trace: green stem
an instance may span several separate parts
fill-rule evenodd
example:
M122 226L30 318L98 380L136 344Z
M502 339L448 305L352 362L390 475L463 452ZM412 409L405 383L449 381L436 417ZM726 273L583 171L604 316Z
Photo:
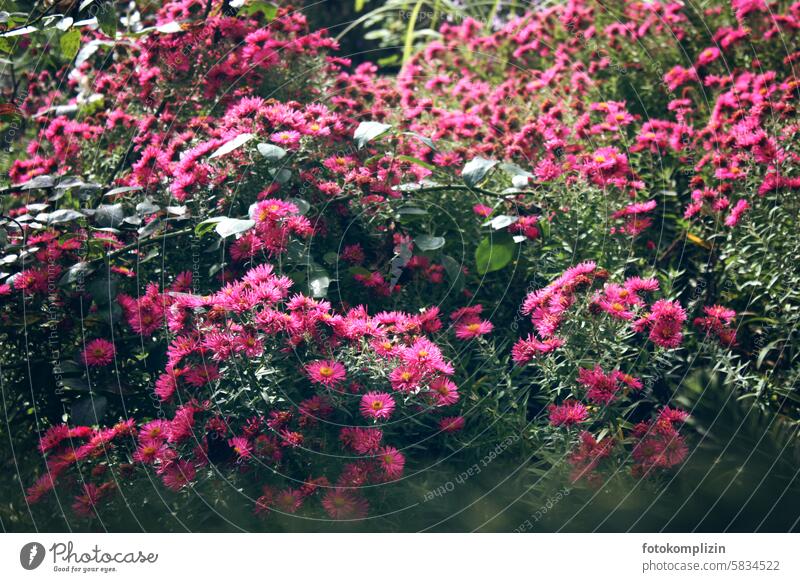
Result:
M402 63L405 63L410 59L413 48L413 40L416 22L425 0L419 0L412 11L406 31Z

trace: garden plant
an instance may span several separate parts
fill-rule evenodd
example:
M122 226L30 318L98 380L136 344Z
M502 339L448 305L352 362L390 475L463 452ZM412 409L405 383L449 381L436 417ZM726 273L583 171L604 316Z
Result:
M800 76L800 3L782 0L628 1L571 0L547 3L358 3L358 19L321 28L312 6L258 0L84 1L36 2L13 0L0 11L0 379L3 431L0 524L9 531L512 531L668 529L797 529L800 457ZM346 52L351 35L384 40L372 51Z

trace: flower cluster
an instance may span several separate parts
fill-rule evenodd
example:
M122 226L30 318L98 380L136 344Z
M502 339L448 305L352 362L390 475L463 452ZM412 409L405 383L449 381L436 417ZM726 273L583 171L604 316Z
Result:
M701 367L707 337L719 342L741 370L755 361L750 343L763 312L751 318L754 295L715 280L734 268L731 249L746 234L771 252L776 240L751 234L757 223L791 210L799 188L797 49L799 5L742 0L725 3L625 2L612 14L593 0L571 0L499 18L488 26L466 17L449 22L392 77L375 65L336 56L337 43L325 30L311 31L301 11L214 0L173 0L140 8L113 42L92 23L79 27L82 51L54 70L24 71L0 88L24 117L24 145L5 164L0 321L3 369L21 370L14 357L47 362L47 389L34 396L48 428L39 441L42 476L28 489L28 502L39 502L56 484L72 491L74 513L89 518L114 499L118 484L148 477L180 495L220 478L251 497L257 516L300 513L345 520L364 518L386 498L378 492L456 441L467 456L480 450L492 431L525 435L523 446L566 456L574 480L602 484L606 469L646 477L687 460L686 414L672 407L676 381ZM106 390L109 410L93 427L74 404L84 391ZM40 60L31 30L8 57L16 63ZM702 311L689 327L687 310L698 303L703 281ZM797 365L783 352L774 364L789 372ZM782 232L797 232L792 215ZM22 388L19 407L32 405Z

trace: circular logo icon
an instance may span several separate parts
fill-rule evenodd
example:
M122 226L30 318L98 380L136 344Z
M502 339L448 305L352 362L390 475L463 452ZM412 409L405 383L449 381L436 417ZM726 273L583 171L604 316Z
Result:
M45 557L45 549L43 545L37 542L30 542L23 546L20 552L20 562L23 568L27 570L33 570L40 566Z

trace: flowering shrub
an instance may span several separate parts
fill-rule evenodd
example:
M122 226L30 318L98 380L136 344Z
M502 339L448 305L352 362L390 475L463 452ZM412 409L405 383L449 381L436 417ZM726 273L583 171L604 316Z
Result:
M510 435L518 437L508 456L557 473L577 487L599 490L616 475L654 483L692 463L692 413L680 408L684 377L710 369L788 425L798 418L796 387L789 381L798 368L797 173L797 4L734 1L698 8L677 3L623 2L613 14L596 1L574 0L483 25L469 18L449 23L392 78L371 63L352 64L325 30L310 31L303 14L283 5L175 0L157 8L141 2L134 20L82 24L60 19L57 65L16 73L7 97L25 128L5 162L3 277L0 281L3 374L16 392L16 410L34 409L39 453L24 475L27 503L47 503L66 490L76 515L90 518L148 481L187 499L209 483L224 483L251 512L272 522L285 514L358 521L392 508L391 492L451 455L477 458ZM10 25L0 51L32 57L41 48L35 32L20 34Z

